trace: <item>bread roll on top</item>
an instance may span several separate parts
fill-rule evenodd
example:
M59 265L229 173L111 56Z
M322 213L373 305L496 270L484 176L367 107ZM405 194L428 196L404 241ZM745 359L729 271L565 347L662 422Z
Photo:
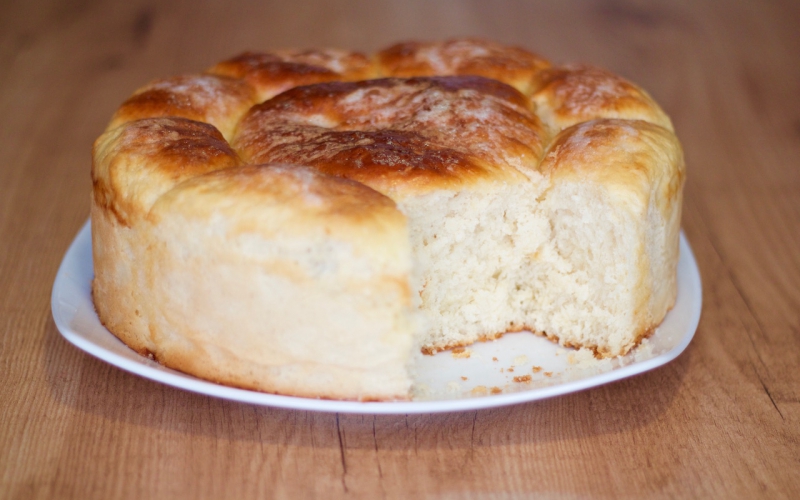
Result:
M311 165L323 172L356 180L397 198L433 190L454 189L488 179L513 183L526 180L524 173L535 169L543 147L541 122L527 107L524 97L513 89L494 80L478 77L431 77L406 79L383 79L358 82L338 82L295 88L253 108L243 119L232 144L247 161L258 163L271 162Z
M160 196L181 182L209 172L240 165L240 159L216 128L209 124L178 117L163 118L147 118L131 122L121 127L111 128L96 141L93 153L94 165L92 172L95 202L113 212L122 224L127 224L128 219L145 215Z
M584 65L568 65L561 67L549 68L538 73L533 81L531 89L531 98L537 112L554 133L576 124L599 118L615 118L647 121L673 131L671 121L658 105L643 89L620 77L602 69Z
M432 42L413 41L398 43L378 52L376 59L381 75L399 77L467 75L478 75L500 81L512 86L524 93L528 92L535 77L541 70L550 66L550 62L534 53L521 48L509 46L485 40L469 38Z
M186 75L156 80L136 91L133 96L126 100L115 114L108 128L114 128L124 123L144 118L155 117L181 117L211 124L219 130L225 138L230 138L239 119L257 100L256 92L250 85L239 79L213 75Z
M257 90L259 101L264 101L285 90L298 86L331 81L341 81L362 80L376 77L375 68L369 59L361 53L332 49L318 50L287 50L268 52L247 52L211 67L207 73L243 79Z

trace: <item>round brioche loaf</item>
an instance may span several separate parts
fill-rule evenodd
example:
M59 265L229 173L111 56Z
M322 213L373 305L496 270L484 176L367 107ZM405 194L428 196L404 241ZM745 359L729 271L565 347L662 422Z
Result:
M591 348L599 357L622 356L653 331L674 304L684 166L682 151L668 117L645 91L616 75L590 66L556 66L528 51L481 40L460 39L433 43L409 42L389 47L372 57L338 50L250 52L215 65L205 73L157 80L136 91L119 109L93 149L92 231L95 273L93 297L101 322L130 347L172 368L224 384L296 396L368 400L406 399L413 381L412 350L430 353L527 329L569 346Z

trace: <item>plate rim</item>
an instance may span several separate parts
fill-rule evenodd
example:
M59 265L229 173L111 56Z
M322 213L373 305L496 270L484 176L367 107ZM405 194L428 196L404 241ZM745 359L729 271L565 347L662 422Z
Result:
M412 401L366 402L309 398L260 392L217 384L161 366L150 366L154 362L131 351L129 352L141 360L130 359L93 342L71 328L70 324L77 314L77 308L69 314L62 296L70 278L68 270L80 263L81 253L88 251L91 260L90 218L83 225L71 243L62 260L55 278L51 295L51 311L56 327L64 338L79 349L122 370L156 382L188 391L238 402L296 410L364 414L412 414L469 411L510 405L540 400L581 391L620 380L652 370L671 362L685 350L695 335L702 312L702 283L696 260L684 232L680 232L679 273L682 264L688 268L687 275L691 290L698 297L690 303L690 317L687 329L679 343L670 350L646 360L634 362L605 372L558 384L515 392L466 398ZM105 332L126 349L130 349L106 328ZM82 283L94 277L90 276L77 276L77 282ZM97 315L92 306L92 314Z

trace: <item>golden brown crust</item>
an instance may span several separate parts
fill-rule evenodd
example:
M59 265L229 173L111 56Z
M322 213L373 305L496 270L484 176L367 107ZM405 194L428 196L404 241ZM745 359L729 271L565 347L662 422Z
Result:
M364 54L333 49L318 49L316 50L293 50L265 52L246 52L216 65L209 69L209 73L244 79L257 90L260 103L286 90L298 86L331 81L341 81L361 80L374 77L375 70L371 62Z
M338 82L295 88L253 108L243 119L233 142L234 146L247 161L257 163L273 162L310 165L325 173L357 180L382 192L400 195L469 185L479 179L518 182L525 178L519 173L534 170L542 151L541 126L538 120L524 105L524 98L512 88L498 82L479 77L438 77L434 78L386 79L357 82Z
M266 238L278 238L297 233L306 235L321 231L330 236L347 234L346 241L383 237L381 233L405 226L405 218L391 199L360 183L346 179L329 176L308 167L269 164L265 165L250 165L214 171L191 178L163 195L152 209L152 220L178 214L189 220L209 221L214 217L226 217L229 221L227 232L229 236L245 233L262 235ZM370 243L386 243L384 238Z
M158 117L181 117L212 124L226 137L230 137L239 119L256 101L256 92L250 85L239 79L215 75L183 75L154 81L139 89L127 100L123 103L114 116L108 128L113 128L127 122L143 118Z
M685 178L685 167L681 148L676 136L670 131L657 125L639 120L599 119L578 124L561 132L550 145L540 167L542 172L554 178L569 177L584 180L590 179L612 190L618 188L639 201L641 207L646 207L650 200L651 192L655 192L657 208L665 214L677 203Z
M238 165L241 161L216 128L208 124L183 118L149 118L125 123L104 133L94 144L92 176L94 200L99 206L112 212L120 222L127 225L131 217L144 215L159 196L180 182L208 172Z
M672 124L667 116L658 105L644 90L620 76L599 68L583 65L570 65L550 68L538 73L533 81L531 98L546 123L556 132L575 124L599 118L619 118L644 120L672 130Z
M550 66L549 61L524 49L475 38L461 38L438 42L423 42L413 41L398 43L379 52L376 56L380 71L384 76L401 77L461 75L477 75L498 80L513 86L523 93L527 93L534 78L539 71Z

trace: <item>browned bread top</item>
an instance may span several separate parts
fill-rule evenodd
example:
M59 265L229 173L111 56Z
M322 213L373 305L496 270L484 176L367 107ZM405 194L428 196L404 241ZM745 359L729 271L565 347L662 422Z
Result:
M119 127L109 129L94 143L92 176L95 202L112 211L120 222L127 225L131 218L146 214L159 197L181 182L209 172L239 165L241 160L214 126L201 122L179 117L158 117L136 120Z
M368 79L375 76L375 68L368 57L360 53L334 49L312 49L310 50L281 50L269 52L247 52L217 64L208 70L209 73L243 79L257 90L259 101L264 101L289 88L323 82L343 80L347 81Z
M232 143L245 160L252 163L272 162L310 165L325 173L356 180L387 194L400 196L438 189L468 185L479 179L512 182L526 179L520 172L535 169L543 149L543 129L538 119L526 105L525 98L512 88L489 78L469 77L429 77L406 79L383 79L354 82L338 82L295 88L253 108L242 120Z
M97 202L113 204L121 215L139 203L145 212L161 194L183 180L210 171L245 164L279 163L311 166L326 174L357 180L394 198L440 189L474 186L484 182L519 182L553 166L551 160L542 164L545 151L558 152L561 131L591 120L606 118L651 122L673 138L671 121L652 98L638 86L608 71L583 65L554 66L536 54L519 48L477 39L456 39L439 42L404 42L382 50L372 58L356 52L328 49L248 52L213 66L206 74L179 76L157 80L137 90L116 112L105 134L96 142L94 176ZM618 134L607 127L594 127L593 136L606 132L611 143Z
M550 62L534 53L518 47L509 46L490 41L471 38L461 38L442 41L430 42L411 41L399 43L380 51L376 56L379 73L385 76L403 77L445 75L477 75L501 81L527 93L538 72L550 66Z

